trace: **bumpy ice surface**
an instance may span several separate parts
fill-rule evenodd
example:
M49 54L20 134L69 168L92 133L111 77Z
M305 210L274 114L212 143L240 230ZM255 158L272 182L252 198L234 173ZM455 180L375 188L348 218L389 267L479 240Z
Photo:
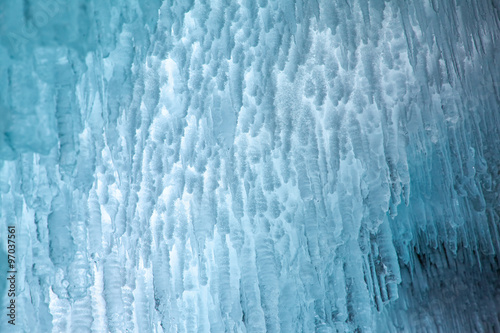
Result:
M0 221L0 270L6 275L6 225L17 225L17 322L13 329L3 314L0 331L63 332L499 332L500 294L500 2L496 0L238 0L114 0L43 0L5 1L0 1ZM0 280L0 297L7 301L6 278Z

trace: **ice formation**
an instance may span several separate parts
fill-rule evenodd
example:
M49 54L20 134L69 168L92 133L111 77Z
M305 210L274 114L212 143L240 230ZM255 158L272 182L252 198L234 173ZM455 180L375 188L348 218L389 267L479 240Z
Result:
M1 1L0 9L0 235L7 235L7 225L17 225L17 326L8 325L3 308L0 332L477 332L500 332L500 2L496 0L170 0L39 0ZM6 275L6 236L1 236L0 267ZM6 280L1 278L0 294L6 305Z

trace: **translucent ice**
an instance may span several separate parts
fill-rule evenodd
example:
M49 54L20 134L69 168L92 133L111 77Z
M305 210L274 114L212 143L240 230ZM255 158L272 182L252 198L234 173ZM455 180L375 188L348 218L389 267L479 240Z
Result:
M15 330L38 332L493 332L500 331L500 260L500 2L475 0L349 1L314 0L168 1L29 0L0 2L0 235L7 235L7 225L17 225L17 316ZM6 275L6 236L1 236L0 267ZM3 278L0 287L3 304L9 302ZM0 332L13 330L3 315Z

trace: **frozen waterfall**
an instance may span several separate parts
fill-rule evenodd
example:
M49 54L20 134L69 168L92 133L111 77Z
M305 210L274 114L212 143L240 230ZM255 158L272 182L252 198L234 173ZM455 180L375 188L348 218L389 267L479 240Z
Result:
M286 332L500 332L500 0L0 0L0 297L2 301L0 332Z

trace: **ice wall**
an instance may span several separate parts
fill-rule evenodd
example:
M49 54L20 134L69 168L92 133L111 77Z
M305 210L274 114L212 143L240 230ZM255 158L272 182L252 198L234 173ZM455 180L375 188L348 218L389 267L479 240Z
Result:
M0 2L0 188L2 236L12 223L18 226L18 320L15 330L37 332L420 332L499 331L500 173L500 4L499 0L338 1L322 0L160 1L29 0ZM2 319L0 331L13 329Z

